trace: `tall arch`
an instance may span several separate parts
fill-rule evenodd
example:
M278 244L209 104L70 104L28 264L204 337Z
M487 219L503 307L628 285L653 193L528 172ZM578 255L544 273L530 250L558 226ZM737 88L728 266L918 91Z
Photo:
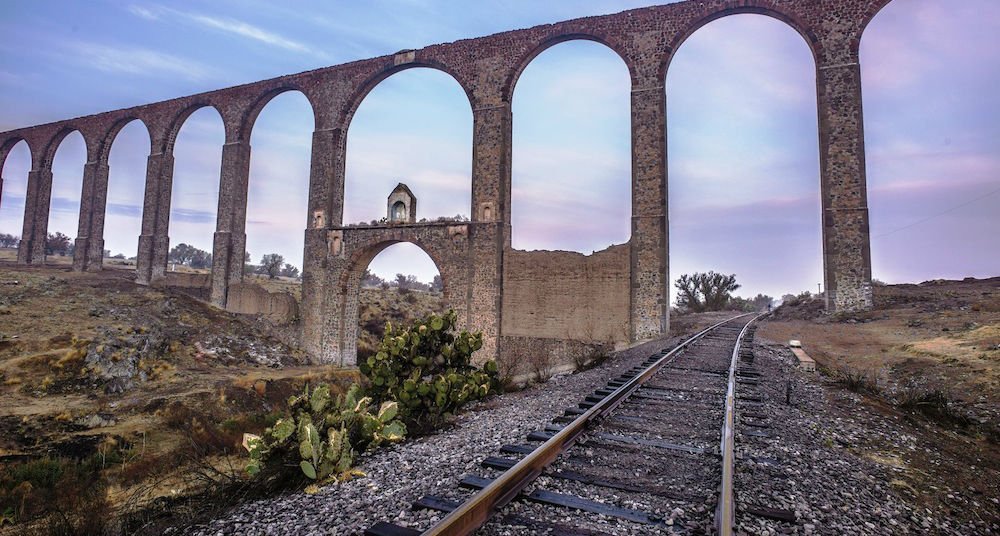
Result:
M815 58L780 18L741 14L724 18L714 18L692 35L674 55L666 82L667 104L670 260L674 279L683 274L710 271L736 274L742 293L777 295L813 289L823 277L821 190L816 93ZM673 298L677 290L670 286Z
M511 189L512 247L519 249L569 250L588 253L629 241L631 232L631 128L630 115L631 71L619 53L599 39L582 36L562 36L548 41L530 55L531 61L518 74L512 96L512 172Z
M315 121L313 108L304 94L296 90L291 90L269 96L265 104L252 114L248 135L251 146L246 215L246 250L251 256L250 263L258 262L263 254L277 253L282 255L286 262L300 269L303 267L304 230L307 223L311 139Z
M6 142L0 149L0 234L8 234L20 238L23 228L24 214L27 191L28 174L32 167L32 156L31 149L27 141L21 138L15 138Z
M47 225L45 229L49 235L63 235L67 237L66 248L58 247L50 253L46 245L46 261L62 264L71 262L72 256L70 249L75 245L75 239L78 235L84 187L84 167L88 160L88 149L86 140L80 130L64 130L51 143L45 157L45 162L51 171L51 180L50 189L47 196L39 194L38 211L47 203ZM37 236L44 241L46 236L38 232Z
M947 3L917 0L889 3L869 22L860 44L862 87L865 104L868 194L871 211L872 270L875 278L891 283L995 276L1000 262L1000 241L995 230L1000 228L999 158L996 148L1000 140L1000 105L995 96L1000 80L1000 55L995 47L995 20L982 14L996 11L995 1L981 0Z
M345 115L347 130L345 142L344 224L377 221L386 217L386 198L399 182L407 184L419 200L417 219L433 220L439 217L471 216L472 166L472 102L467 91L460 81L443 68L426 65L407 65L381 74L368 82L358 94L363 100L355 100ZM436 137L428 135L433 132L424 125L435 124ZM459 100L469 103L468 107L454 105Z
M168 232L170 249L182 243L190 245L201 251L212 253L219 192L219 178L222 155L222 147L225 142L225 128L222 117L214 107L205 106L196 108L190 108L180 115L167 141L167 149L174 161L170 189L170 195ZM196 262L198 270L209 268L200 262Z
M139 118L128 117L116 123L106 137L100 151L98 163L106 167L98 175L100 184L95 185L95 198L102 198L105 202L102 208L95 203L94 221L92 225L91 239L102 239L104 250L109 250L113 256L123 255L127 262L116 263L120 265L134 266L134 262L127 260L137 256L138 238L141 233L141 221L148 156L151 152L152 141L146 124Z
M821 41L812 29L810 24L801 20L794 13L782 11L767 0L734 1L732 0L697 18L685 27L683 31L677 33L667 48L668 52L662 67L662 80L666 80L672 60L680 48L692 35L705 26L717 20L734 15L749 14L763 15L775 19L784 23L796 32L804 39L812 54L814 61L818 59L823 51L823 46Z

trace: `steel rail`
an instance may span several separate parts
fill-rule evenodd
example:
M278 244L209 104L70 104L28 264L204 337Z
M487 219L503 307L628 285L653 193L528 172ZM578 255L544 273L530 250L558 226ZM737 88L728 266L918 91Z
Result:
M422 536L466 536L478 529L498 510L510 502L529 484L536 478L563 452L568 449L587 428L589 424L617 408L622 402L661 368L675 359L678 353L716 328L753 313L748 313L730 318L705 329L684 341L578 417L508 470L424 532Z
M735 522L735 504L733 491L734 483L735 413L735 391L736 383L735 379L740 349L745 335L751 325L764 314L760 314L749 321L740 332L733 350L728 376L725 415L721 433L720 452L722 456L722 477L718 502L716 512L716 528L719 536L732 536Z

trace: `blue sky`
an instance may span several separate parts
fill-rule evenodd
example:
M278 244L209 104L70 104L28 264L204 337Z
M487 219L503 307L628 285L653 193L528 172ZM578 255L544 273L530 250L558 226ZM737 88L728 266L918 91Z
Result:
M275 3L263 1L165 2L70 1L0 2L0 131L175 97L431 44L657 3L632 1L480 2L436 1ZM780 22L762 16L742 15L717 20L695 33L678 51L667 79L671 275L711 269L737 273L744 295L814 290L822 272L814 64L802 37ZM1000 61L1000 4L992 0L894 0L870 25L861 43L874 277L890 282L998 275L1000 261ZM628 239L630 208L629 88L626 67L612 51L592 42L568 42L544 51L524 72L513 94L513 245L523 249L568 249L588 253ZM345 222L384 217L386 195L398 181L407 182L419 198L419 218L470 213L471 109L458 84L438 70L412 69L389 77L364 100L348 132ZM275 251L300 266L313 116L300 94L284 94L267 106L253 130L247 245L254 258ZM177 142L170 240L211 248L223 127L214 110L200 110L185 123ZM118 137L111 152L107 247L134 255L149 142L143 127L133 122ZM75 235L84 150L79 134L65 140L56 155L50 230ZM19 233L28 160L23 144L7 159L0 213L0 232ZM436 268L415 246L397 245L377 257L371 268L385 277L403 271L429 280Z

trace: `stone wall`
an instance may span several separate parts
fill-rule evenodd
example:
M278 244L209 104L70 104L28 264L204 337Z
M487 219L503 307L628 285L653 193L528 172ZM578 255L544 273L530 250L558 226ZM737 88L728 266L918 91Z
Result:
M163 280L157 283L164 286L179 288L189 288L208 289L211 285L211 274L205 273L167 272Z
M499 359L504 375L511 377L518 383L524 383L535 378L543 370L550 374L558 372L573 370L577 361L589 362L595 358L609 355L616 349L613 344L602 342L588 342L548 338L503 336L500 340L500 355Z
M523 337L594 342L626 343L629 339L629 314L630 248L628 244L614 246L588 256L579 253L562 251L531 251L507 250L504 255L501 332L506 337Z
M276 325L286 325L296 321L299 315L298 303L293 296L285 292L273 293L254 283L242 282L230 285L228 295L226 309L231 312L242 314L260 315Z

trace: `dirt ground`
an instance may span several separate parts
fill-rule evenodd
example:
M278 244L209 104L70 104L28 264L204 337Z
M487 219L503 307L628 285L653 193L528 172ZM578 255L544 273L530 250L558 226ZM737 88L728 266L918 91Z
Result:
M854 419L881 419L898 423L907 436L887 436L862 445L849 445L873 453L870 458L894 471L892 486L918 504L959 517L978 511L992 512L986 521L1000 519L1000 488L994 476L1000 457L1000 278L970 279L959 281L930 281L919 284L881 285L874 287L875 310L861 314L826 315L819 299L779 308L758 329L757 338L785 344L792 339L800 340L805 351L818 362L820 381L843 388L828 398L828 404Z
M19 267L0 265L0 481L0 515L28 523L45 517L46 505L54 500L38 489L37 465L49 462L52 478L64 478L70 469L98 465L99 483L111 506L148 504L158 497L173 497L197 490L198 481L181 477L192 461L232 469L229 474L239 474L246 458L240 446L243 432L260 432L291 394L298 392L306 382L327 381L340 388L356 380L356 372L308 364L304 354L256 331L252 324L179 293L135 285L128 270L106 270L97 274L71 272L68 267ZM35 489L27 494L16 484L30 475Z
M822 366L833 371L845 371L867 377L869 391L877 391L887 399L899 401L923 394L939 393L948 399L952 408L984 426L995 430L1000 420L1000 278L955 281L934 280L919 284L879 285L874 287L875 310L869 312L847 315L825 315L820 299L780 308L760 327L759 335L776 342L786 343L792 339L802 340L803 349Z

